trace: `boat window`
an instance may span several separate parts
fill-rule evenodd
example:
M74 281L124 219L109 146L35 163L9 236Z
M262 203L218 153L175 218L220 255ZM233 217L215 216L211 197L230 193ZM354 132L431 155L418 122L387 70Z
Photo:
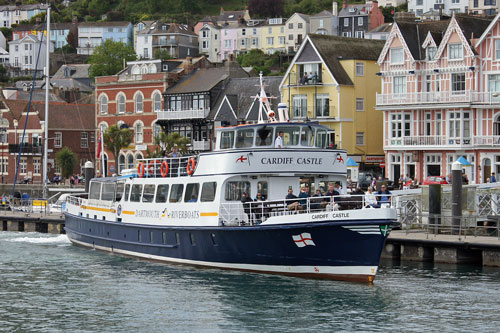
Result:
M253 145L254 134L254 130L255 129L252 128L248 129L241 129L237 131L236 138L236 148L243 148L252 147Z
M134 184L132 187L131 191L130 200L132 202L140 202L140 200L142 192L143 185L141 184Z
M284 133L283 138L283 143L284 147L291 146L295 146L299 144L300 128L299 126L281 126L276 128L276 137L281 131Z
M301 137L301 141L300 141L302 146L313 147L315 143L314 137L315 132L313 128L309 127L304 127L302 128Z
M318 129L316 133L316 147L321 148L326 148L328 144L328 140L327 132L326 130Z
M115 199L116 201L120 201L123 195L125 184L122 182L118 182L116 188L116 192Z
M241 200L242 193L245 192L251 197L250 188L250 182L246 181L235 181L226 183L225 200L232 201L237 201Z
M95 199L99 200L100 198L101 184L103 183L95 182L91 182L89 193L89 199Z
M167 202L168 193L169 185L158 185L155 202L159 203L163 203Z
M221 134L221 138L220 149L228 149L233 147L234 137L234 131L223 131Z
M257 137L256 146L268 146L272 145L273 141L272 139L273 137L273 129L266 126L264 126L257 129Z
M114 200L115 196L115 183L113 182L109 182L107 183L103 183L103 185L101 189L101 200L111 201Z
M171 188L169 200L170 203L180 202L182 198L183 189L184 185L182 184L173 184Z
M148 184L144 186L144 189L142 198L142 202L149 203L153 202L154 195L155 189L155 185L151 184Z
M184 197L184 202L197 202L198 200L199 188L199 184L197 183L191 183L186 185L186 189Z
M204 182L202 188L200 201L203 202L209 202L214 201L216 192L216 187L217 183L215 182Z
M125 187L124 200L127 201L129 200L129 194L131 185L130 184L126 184Z
M268 197L268 182L266 181L261 181L257 183L257 192L262 194L262 195L266 200Z

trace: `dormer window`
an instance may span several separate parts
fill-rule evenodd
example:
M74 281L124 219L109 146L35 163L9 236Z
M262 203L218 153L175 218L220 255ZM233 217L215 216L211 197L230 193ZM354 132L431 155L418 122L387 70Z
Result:
M393 64L404 64L404 49L402 48L391 48L390 51L390 63Z
M166 25L162 25L162 30L166 31L167 30L167 26Z
M66 67L64 70L64 75L65 77L69 77L71 76L71 72L70 68Z
M448 59L451 60L459 60L463 59L463 48L462 44L450 44L448 47Z
M436 53L437 52L437 48L433 46L429 46L427 49L427 60L433 60Z

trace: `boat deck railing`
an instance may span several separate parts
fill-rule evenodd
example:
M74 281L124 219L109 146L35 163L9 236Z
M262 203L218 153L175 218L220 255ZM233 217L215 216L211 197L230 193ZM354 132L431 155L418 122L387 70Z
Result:
M257 225L265 221L270 217L297 214L305 214L347 210L387 208L393 207L391 195L385 195L389 200L383 203L379 194L376 204L369 204L366 200L364 194L358 195L350 195L324 196L292 199L257 201L243 202L222 203L220 213L220 224L230 226Z
M175 177L186 176L193 172L197 164L198 159L196 155L188 155L190 156L176 157L166 157L143 159L138 159L137 169L136 169L140 177L148 178L171 177ZM187 166L192 163L193 165ZM195 162L190 162L192 160Z

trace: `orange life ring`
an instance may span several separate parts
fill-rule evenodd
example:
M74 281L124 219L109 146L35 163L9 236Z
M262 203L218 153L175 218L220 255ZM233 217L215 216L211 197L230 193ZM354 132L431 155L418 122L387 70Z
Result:
M148 164L148 173L150 174L155 173L155 163L154 161L150 161Z
M187 171L188 175L192 175L194 171L196 164L196 162L194 158L190 158L187 164Z
M144 177L145 170L144 163L140 162L138 165L137 169L139 177L142 178Z
M161 165L161 170L160 168L161 174L162 177L166 177L168 175L169 167L168 163L167 161L163 161Z

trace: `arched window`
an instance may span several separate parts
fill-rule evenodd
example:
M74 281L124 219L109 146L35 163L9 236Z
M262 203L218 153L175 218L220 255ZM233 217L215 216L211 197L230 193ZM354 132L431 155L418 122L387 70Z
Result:
M140 113L143 112L143 95L141 93L137 93L135 97L135 111L136 113Z
M132 74L135 75L140 74L140 70L138 66L136 65L134 65L132 69Z
M150 65L149 68L149 73L155 73L157 72L156 67L155 65Z
M500 115L498 115L494 118L493 127L493 135L498 136L500 136Z
M118 174L121 174L122 172L125 168L126 167L125 162L125 157L123 154L119 156L119 163L118 170Z
M161 110L161 94L159 92L155 92L153 96L153 108L154 112L162 111Z
M100 99L100 113L103 114L107 114L108 112L108 99L106 95L102 95Z
M141 74L147 74L148 73L148 69L147 66L143 66L141 69Z
M153 137L152 141L154 142L154 138L158 137L160 134L162 130L161 131L161 126L156 123L154 123L153 126Z
M122 113L121 114L125 113L126 108L126 104L125 96L122 94L121 93L118 97L118 104L117 109L118 107L118 113Z
M135 126L135 143L138 144L143 143L143 127L141 123L137 123Z
M134 156L131 154L130 153L127 157L127 164L126 168L129 169L133 169L135 166L134 160Z

